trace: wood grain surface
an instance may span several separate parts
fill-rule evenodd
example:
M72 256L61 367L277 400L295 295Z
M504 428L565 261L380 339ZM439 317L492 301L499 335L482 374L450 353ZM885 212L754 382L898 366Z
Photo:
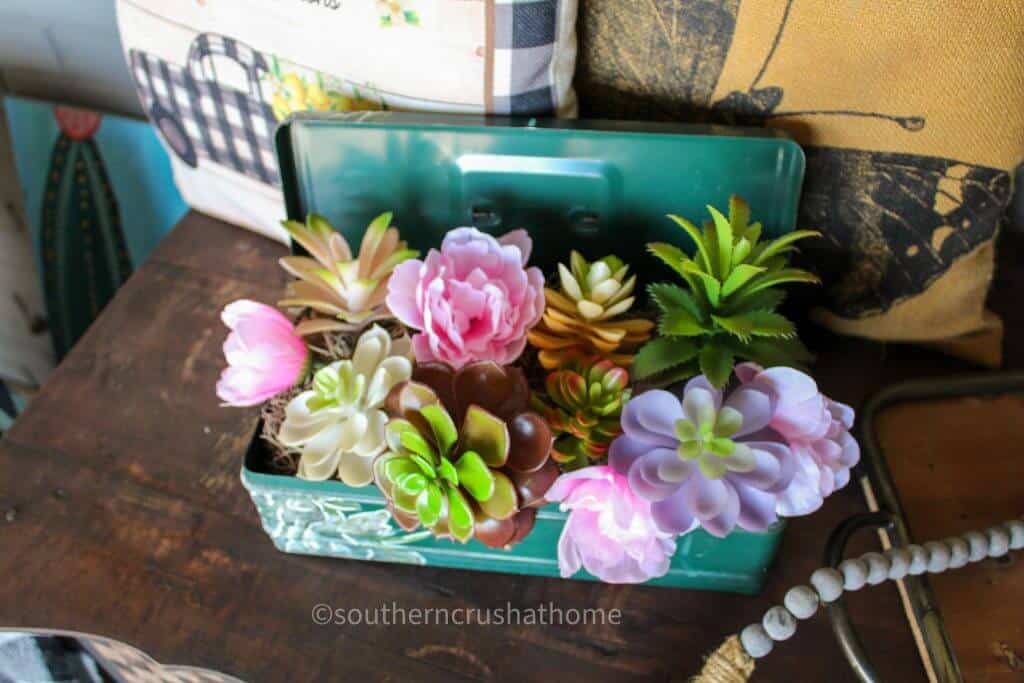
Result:
M1024 474L1019 447L1024 441L1024 397L1022 393L899 403L883 410L878 417L878 441L896 486L914 539L920 541L943 538L985 528L1024 514ZM966 681L973 683L1024 680L1024 561L1018 552L928 578Z
M220 408L212 390L222 365L220 308L238 297L274 302L284 281L275 262L285 248L201 214L189 214L115 297L0 444L0 625L73 629L114 637L139 647L162 662L210 667L250 681L433 680L686 681L722 638L755 619L820 564L827 534L844 517L866 509L855 486L832 497L818 514L791 522L763 595L755 597L288 556L273 549L237 476L256 421L256 411ZM622 609L622 624L590 626L316 626L309 615L318 602L337 607L536 607L550 602L563 609L597 607ZM825 391L856 406L870 392L899 377L966 371L969 367L930 352L826 337L811 339L822 352L817 374ZM860 592L849 607L887 681L920 681L922 670L893 585ZM759 681L853 681L826 620L820 615L805 623L758 668ZM877 542L869 534L852 545L851 552L867 550ZM1008 273L1020 282L1019 268Z

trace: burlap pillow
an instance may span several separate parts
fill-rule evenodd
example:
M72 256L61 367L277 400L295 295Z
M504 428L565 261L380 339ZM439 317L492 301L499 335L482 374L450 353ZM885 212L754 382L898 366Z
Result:
M807 250L808 265L824 276L824 301L817 317L836 331L886 340L954 340L957 350L987 362L998 361L999 322L983 308L992 273L995 235L1011 198L1011 172L1024 150L1024 4L1017 2L833 2L825 0L687 1L637 3L632 0L585 0L580 6L580 53L576 84L583 116L675 120L710 120L785 128L805 146L808 164L799 223L824 231L826 238ZM964 336L986 344L964 344Z

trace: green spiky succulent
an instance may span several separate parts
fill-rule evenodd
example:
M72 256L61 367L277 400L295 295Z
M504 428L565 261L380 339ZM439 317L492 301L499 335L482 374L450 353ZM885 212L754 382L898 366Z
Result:
M533 408L544 417L556 436L550 456L568 470L578 469L599 461L605 457L612 441L621 433L620 416L623 407L630 397L628 372L608 360L595 357L578 356L568 361L565 368L547 374L544 396L534 395Z
M683 217L669 215L697 245L692 257L676 246L665 243L650 243L647 250L679 274L684 284L658 283L648 286L650 297L660 310L658 336L639 350L633 368L634 377L665 384L703 373L715 386L724 386L738 357L765 365L796 365L810 360L810 355L796 336L795 325L775 310L786 296L780 286L789 283L817 283L818 279L807 271L788 267L789 254L795 250L794 242L821 234L815 231L798 230L771 241L761 241L761 223L751 223L748 203L735 195L730 198L728 218L712 206L707 206L712 218L701 230Z

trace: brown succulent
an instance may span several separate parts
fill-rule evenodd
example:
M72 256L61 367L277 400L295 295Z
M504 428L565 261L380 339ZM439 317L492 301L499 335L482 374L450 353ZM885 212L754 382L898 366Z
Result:
M470 364L457 371L443 363L427 363L417 367L411 380L396 386L388 397L387 409L392 418L387 425L388 450L375 461L375 481L386 498L393 517L407 531L422 524L439 536L451 537L464 542L474 537L489 547L505 548L523 539L533 528L537 508L544 503L543 497L560 472L550 457L553 436L544 418L529 410L530 390L522 370L485 361Z
M528 335L529 343L539 350L538 360L545 369L555 369L581 354L595 354L619 366L627 367L632 363L634 351L649 338L654 325L651 320L624 317L634 302L635 275L628 276L629 267L615 256L607 256L590 264L577 251L571 253L571 269L559 263L560 289L545 288L546 309L541 321Z

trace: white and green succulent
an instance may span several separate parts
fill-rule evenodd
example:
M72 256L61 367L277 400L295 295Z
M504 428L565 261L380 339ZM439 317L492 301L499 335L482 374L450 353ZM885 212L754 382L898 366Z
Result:
M289 402L277 437L280 444L300 452L297 477L310 480L326 480L336 476L348 485L357 487L369 484L373 478L373 459L386 449L385 430L388 418L382 407L393 386L410 379L412 371L411 350L408 337L394 339L381 327L374 325L359 337L351 358L334 362L315 372L311 389L302 392Z
M575 303L578 312L585 320L594 321L605 320L628 311L634 301L632 294L636 283L636 275L628 276L629 266L612 254L589 264L580 253L572 250L570 260L571 270L561 263L557 264L563 292Z
M353 257L349 244L324 217L317 214L308 214L305 224L289 220L282 223L292 239L309 254L289 256L280 259L281 266L297 279L288 285L286 298L277 304L286 308L310 309L312 316L299 321L296 330L300 336L326 332L353 332L374 321L392 317L385 304L388 278L396 266L406 260L417 256L419 252L408 248L406 242L401 240L397 228L391 226L392 214L388 212L377 216L366 229L357 255Z

